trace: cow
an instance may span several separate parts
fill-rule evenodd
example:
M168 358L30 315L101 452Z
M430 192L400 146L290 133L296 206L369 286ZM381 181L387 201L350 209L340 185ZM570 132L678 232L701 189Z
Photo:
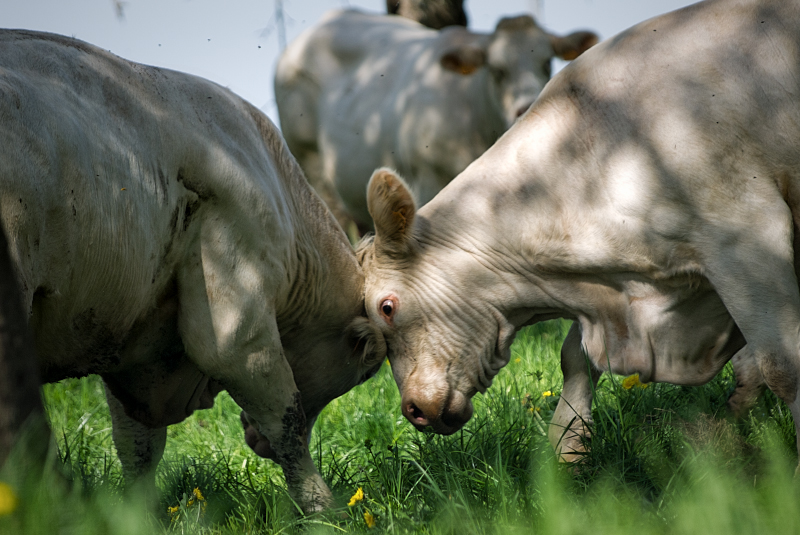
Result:
M501 19L493 34L474 33L455 26L437 32L401 18L369 14L352 10L333 11L291 43L279 58L275 79L275 93L282 131L288 145L313 184L330 204L349 215L363 229L372 227L366 204L366 185L374 168L390 165L406 176L418 201L423 204L481 154L529 107L550 77L551 58L572 59L597 42L597 36L590 32L577 32L561 38L542 30L530 15Z
M0 215L35 344L41 379L46 382L98 373L103 378L113 425L112 435L126 481L154 490L154 471L164 451L167 426L184 420L196 409L210 407L217 392L227 390L268 445L259 452L273 457L282 466L290 494L307 513L331 504L331 494L309 456L308 437L315 418L327 403L374 374L384 359L385 347L374 324L364 314L363 293L364 278L353 249L321 199L313 192L275 127L260 111L225 88L192 75L133 63L81 41L47 33L5 30L0 34Z
M50 431L46 419L39 387L39 373L31 336L21 302L19 289L16 283L14 267L9 254L6 236L0 227L0 469L8 462L13 451L18 454L14 461L17 466L24 460L24 471L37 473L43 467L50 440Z
M366 272L366 311L383 331L394 376L402 394L402 412L415 426L446 434L459 430L473 413L470 397L489 388L495 375L508 363L513 335L523 326L558 317L574 320L560 351L564 388L549 429L549 439L564 460L575 460L591 423L592 388L601 373L639 374L640 380L689 385L706 384L732 357L747 400L762 380L788 407L800 426L800 291L798 287L800 225L800 4L775 0L708 0L642 23L594 47L555 76L532 107L496 144L418 211L409 187L390 169L376 170L369 184L368 201L376 235L365 239L357 252Z
M417 22L432 29L439 29L453 25L467 27L468 19L463 4L463 0L386 0L387 13L401 16Z

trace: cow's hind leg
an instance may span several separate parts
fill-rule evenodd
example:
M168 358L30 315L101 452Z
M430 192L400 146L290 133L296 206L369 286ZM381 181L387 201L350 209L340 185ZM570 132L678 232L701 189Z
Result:
M758 202L759 198L746 206L738 205L725 211L735 216L736 220L720 221L704 236L700 236L708 277L743 334L747 344L738 357L745 364L749 358L756 362L761 375L769 388L788 405L794 418L796 431L800 438L800 400L797 395L800 376L800 293L794 269L792 217L786 204L780 199L773 199L772 203Z
M154 429L149 428L127 416L121 402L114 397L107 386L105 391L112 421L112 436L122 467L123 475L127 489L145 493L149 501L154 504L157 498L155 479L156 468L163 455L166 442L166 427Z
M568 462L580 461L585 451L584 440L590 432L591 416L592 390L600 375L587 361L581 347L581 334L577 321L571 327L561 349L561 364L564 381L564 385L560 399L550 424L548 432L548 439L561 460Z

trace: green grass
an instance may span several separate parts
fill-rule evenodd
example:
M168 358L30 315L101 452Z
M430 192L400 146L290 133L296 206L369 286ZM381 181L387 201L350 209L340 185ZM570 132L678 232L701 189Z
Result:
M708 385L693 388L662 385L622 389L620 377L603 376L598 387L594 411L595 426L590 452L579 466L558 464L546 439L546 428L557 403L561 387L559 349L570 323L558 320L521 331L512 349L512 359L486 395L475 397L475 415L463 431L448 437L417 433L401 416L398 392L387 366L372 380L331 403L316 422L311 453L337 499L337 507L328 514L301 519L286 492L280 468L257 457L245 446L236 404L224 392L212 407L169 429L167 449L157 476L162 498L154 515L134 496L125 496L111 438L110 419L99 380L95 377L44 386L51 425L67 472L67 483L48 476L46 485L32 482L9 463L2 475L21 498L15 513L0 517L0 533L55 533L55 525L64 533L108 534L149 533L396 533L453 534L492 533L593 534L800 533L800 488L793 478L796 459L793 421L785 406L769 392L745 420L733 421L725 414L725 402L735 383L728 367ZM350 508L346 503L360 486L365 498ZM369 511L376 525L369 529L363 515ZM200 488L204 501L194 498L194 488Z

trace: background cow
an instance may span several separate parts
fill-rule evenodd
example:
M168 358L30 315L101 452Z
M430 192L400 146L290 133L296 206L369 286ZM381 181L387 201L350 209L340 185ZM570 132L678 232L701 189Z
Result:
M282 467L292 495L307 512L330 503L330 493L310 459L307 442L314 418L328 402L373 374L383 361L382 340L363 313L363 276L349 243L320 199L312 191L275 128L262 113L224 88L190 75L132 63L80 41L51 34L7 30L0 32L0 220L7 234L24 305L29 314L43 381L52 381L94 373L104 378L113 424L113 436L126 478L154 486L154 470L165 448L166 427L211 404L219 389L227 389L270 444L269 452Z
M570 60L597 42L596 34L581 31L562 38L545 32L529 15L502 19L492 34L478 34L454 26L437 32L406 20L352 11L334 11L317 26L303 33L283 52L276 69L275 90L283 135L312 183L334 207L341 200L347 213L362 227L372 226L366 205L366 184L374 168L388 165L405 175L419 203L423 204L482 153L529 107L550 77L550 61L555 55Z
M467 16L463 6L463 0L386 0L387 14L395 14L413 20L433 29L440 29L447 26L455 25L467 27L468 23Z
M390 170L377 171L369 186L369 206L377 227L374 241L365 243L360 253L367 273L366 311L382 327L406 417L419 428L430 426L442 434L457 430L472 416L471 396L486 389L509 358L509 347L520 326L563 316L575 320L562 348L563 392L550 428L550 440L567 458L580 449L584 423L591 423L592 386L602 371L640 375L641 380L693 385L707 383L735 353L738 367L755 371L744 382L765 382L789 407L797 428L800 424L800 291L797 286L800 232L800 4L773 0L709 0L643 23L598 46L557 75L530 110L494 146L417 213L409 190Z

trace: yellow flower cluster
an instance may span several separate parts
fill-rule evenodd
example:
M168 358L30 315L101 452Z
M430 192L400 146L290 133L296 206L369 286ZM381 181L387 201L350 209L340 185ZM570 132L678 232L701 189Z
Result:
M14 512L18 505L18 499L13 489L7 483L0 482L0 516L8 515Z
M634 387L643 388L647 388L649 385L649 383L643 383L640 381L639 374L637 373L632 375L625 378L622 382L622 387L627 390L628 390Z
M201 492L199 488L195 488L193 491L193 497L189 499L188 504L187 502L187 507L191 507L195 502L203 502L206 500L205 499Z
M552 391L547 390L549 391L545 391L542 393L542 397L549 397L553 396L553 395Z
M363 501L365 496L362 488L360 486L348 502L349 507L355 506L359 502ZM374 516L370 511L365 509L363 515L364 520L368 527L372 528L376 525L376 520Z
M359 487L354 495L353 495L348 503L348 506L352 507L353 506L364 499L364 495L363 491L361 487Z
M186 502L185 507L187 510L196 503L202 503L201 508L201 513L205 513L207 503L200 489L196 487L192 492L192 494ZM179 505L168 507L168 512L174 522L178 517L182 503L177 504ZM186 500L187 496L185 494L183 500Z
M366 523L369 528L373 528L375 525L375 519L373 515L368 511L365 511L363 515Z

